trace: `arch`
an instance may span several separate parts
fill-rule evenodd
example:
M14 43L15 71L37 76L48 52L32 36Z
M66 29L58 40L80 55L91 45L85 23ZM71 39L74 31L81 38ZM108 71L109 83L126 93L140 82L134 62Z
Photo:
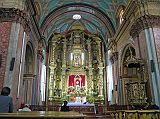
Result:
M43 35L47 36L47 31L53 23L54 24L58 19L59 21L60 16L64 16L63 15L73 12L71 13L84 13L82 14L86 13L91 15L91 17L95 17L98 21L98 22L102 24L103 27L104 25L107 30L104 34L108 34L107 35L108 38L113 36L115 32L115 30L113 24L108 16L104 13L98 9L90 5L85 4L81 4L75 3L77 4L68 4L55 9L56 10L54 10L47 15L40 25ZM105 36L104 35L103 40L107 40ZM90 21L90 24L92 24L92 21Z
M123 76L123 66L125 59L125 58L127 54L126 55L127 52L130 47L133 48L134 52L134 54L132 55L136 56L135 48L134 48L133 44L130 44L130 43L126 45L123 49L120 56L120 76Z
M123 96L124 94L123 101L122 103L128 105L128 99L127 92L125 88L125 85L126 81L125 83L126 76L125 78L125 73L124 72L128 69L125 69L125 64L124 66L125 59L128 57L126 56L130 54L127 54L127 53L130 47L134 52L134 57L136 54L135 49L133 45L134 44L129 43L127 44L126 44L120 53L119 68L119 70L120 68L119 73L122 83L121 84L122 90L121 88L122 92Z
M34 82L35 80L34 81L35 77L34 73L35 67L34 69L35 64L35 60L34 62L35 57L33 47L31 42L28 42L26 45L25 60L24 66L23 81L23 91L22 91L24 103L29 104L31 104L32 100L32 95Z
M26 46L25 60L24 73L34 74L34 52L31 42L28 42Z

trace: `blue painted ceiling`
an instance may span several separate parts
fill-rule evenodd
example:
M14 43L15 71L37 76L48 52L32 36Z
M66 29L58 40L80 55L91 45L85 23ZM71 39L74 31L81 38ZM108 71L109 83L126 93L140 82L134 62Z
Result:
M75 22L77 22L83 25L85 29L86 30L94 34L100 34L103 38L107 38L109 36L106 36L107 32L113 32L109 30L111 29L110 28L116 29L116 22L115 20L116 10L119 5L125 5L127 4L126 0L34 0L39 2L41 10L40 12L39 27L46 30L47 28L48 36L49 37L54 33L60 33L68 31ZM79 14L82 18L79 20L75 20L71 17L75 14Z

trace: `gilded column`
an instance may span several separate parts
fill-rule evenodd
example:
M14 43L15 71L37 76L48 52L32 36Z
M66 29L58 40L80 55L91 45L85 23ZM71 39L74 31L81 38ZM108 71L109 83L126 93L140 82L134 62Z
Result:
M63 56L62 67L65 68L66 66L66 54L67 48L66 44L67 46L66 39L66 38L62 40L64 40L63 43L64 41L63 46Z
M54 95L54 80L55 82L54 78L54 74L55 76L54 71L54 67L49 66L50 68L50 72L49 79L48 84L49 82L48 87L49 85L48 89L49 95L48 93L49 97L49 100L52 100Z
M99 67L99 87L100 87L99 91L99 95L102 96L103 96L103 67Z
M51 39L53 40L50 42L50 50L49 48L50 52L50 58L49 56L50 62L50 66L55 67L55 53L56 43L55 39Z
M66 75L66 61L67 47L66 38L64 38L63 41L63 54L62 67L62 79L61 83L62 87L61 86L62 91L62 95L63 94L65 93L67 88Z
M88 50L88 62L89 68L92 67L91 54L91 39L89 39L87 40Z
M88 78L87 85L88 88L87 91L89 94L90 95L92 95L93 92L92 91L93 87L91 86L93 85L92 82L92 77L93 73L92 75L92 69L89 69L89 74L87 80Z
M49 51L49 66L50 72L49 70L50 74L49 76L48 87L49 85L48 90L49 94L47 95L49 95L49 99L52 100L53 100L54 93L55 81L55 71L54 73L55 67L55 63L56 65L55 60L55 50L56 42L54 38L50 41L50 42L49 46L50 44Z
M101 47L101 41L98 37L96 40L98 45L98 50L99 48L98 52L99 56L98 54L99 58L99 65L102 66L103 66L102 56Z
M90 96L92 93L92 88L93 90L92 84L93 86L92 81L92 70L91 57L91 39L89 39L87 40L88 50L88 67L87 67L89 71L87 72L89 73L88 76L87 80L88 78L87 83L87 87L88 87L87 91L89 94Z
M67 55L67 62L66 60L67 66L71 66L72 64L71 58L72 48L72 38L73 37L69 38L66 45L68 45L66 55L67 53L66 57Z

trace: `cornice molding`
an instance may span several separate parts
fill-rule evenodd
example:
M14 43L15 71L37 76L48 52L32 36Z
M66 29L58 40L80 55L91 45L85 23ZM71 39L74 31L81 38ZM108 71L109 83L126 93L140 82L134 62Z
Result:
M30 22L29 15L26 15L28 14L24 11L14 8L0 8L0 22L14 22L21 23L23 26L25 30L26 31L30 31L31 27L30 26Z
M159 23L160 19L160 16L149 15L146 15L142 16L136 20L133 24L131 28L130 34L133 38L134 37L138 36L141 31L147 28L155 27L160 26L160 21Z

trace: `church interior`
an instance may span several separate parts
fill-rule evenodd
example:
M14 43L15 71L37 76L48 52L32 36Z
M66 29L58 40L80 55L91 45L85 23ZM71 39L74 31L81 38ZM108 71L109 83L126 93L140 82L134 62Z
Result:
M67 101L72 110L79 112L84 111L96 114L109 115L117 119L127 117L126 119L139 119L145 115L150 115L147 119L160 119L160 111L149 110L145 111L140 110L135 112L131 109L135 106L145 106L149 104L160 106L160 18L160 0L0 0L0 86L0 90L6 86L11 88L11 92L10 96L13 98L14 110L16 111L20 108L21 104L29 104L33 111L59 111L59 106L62 106L63 101ZM136 115L141 115L136 118L133 117ZM117 114L119 118L115 116Z

